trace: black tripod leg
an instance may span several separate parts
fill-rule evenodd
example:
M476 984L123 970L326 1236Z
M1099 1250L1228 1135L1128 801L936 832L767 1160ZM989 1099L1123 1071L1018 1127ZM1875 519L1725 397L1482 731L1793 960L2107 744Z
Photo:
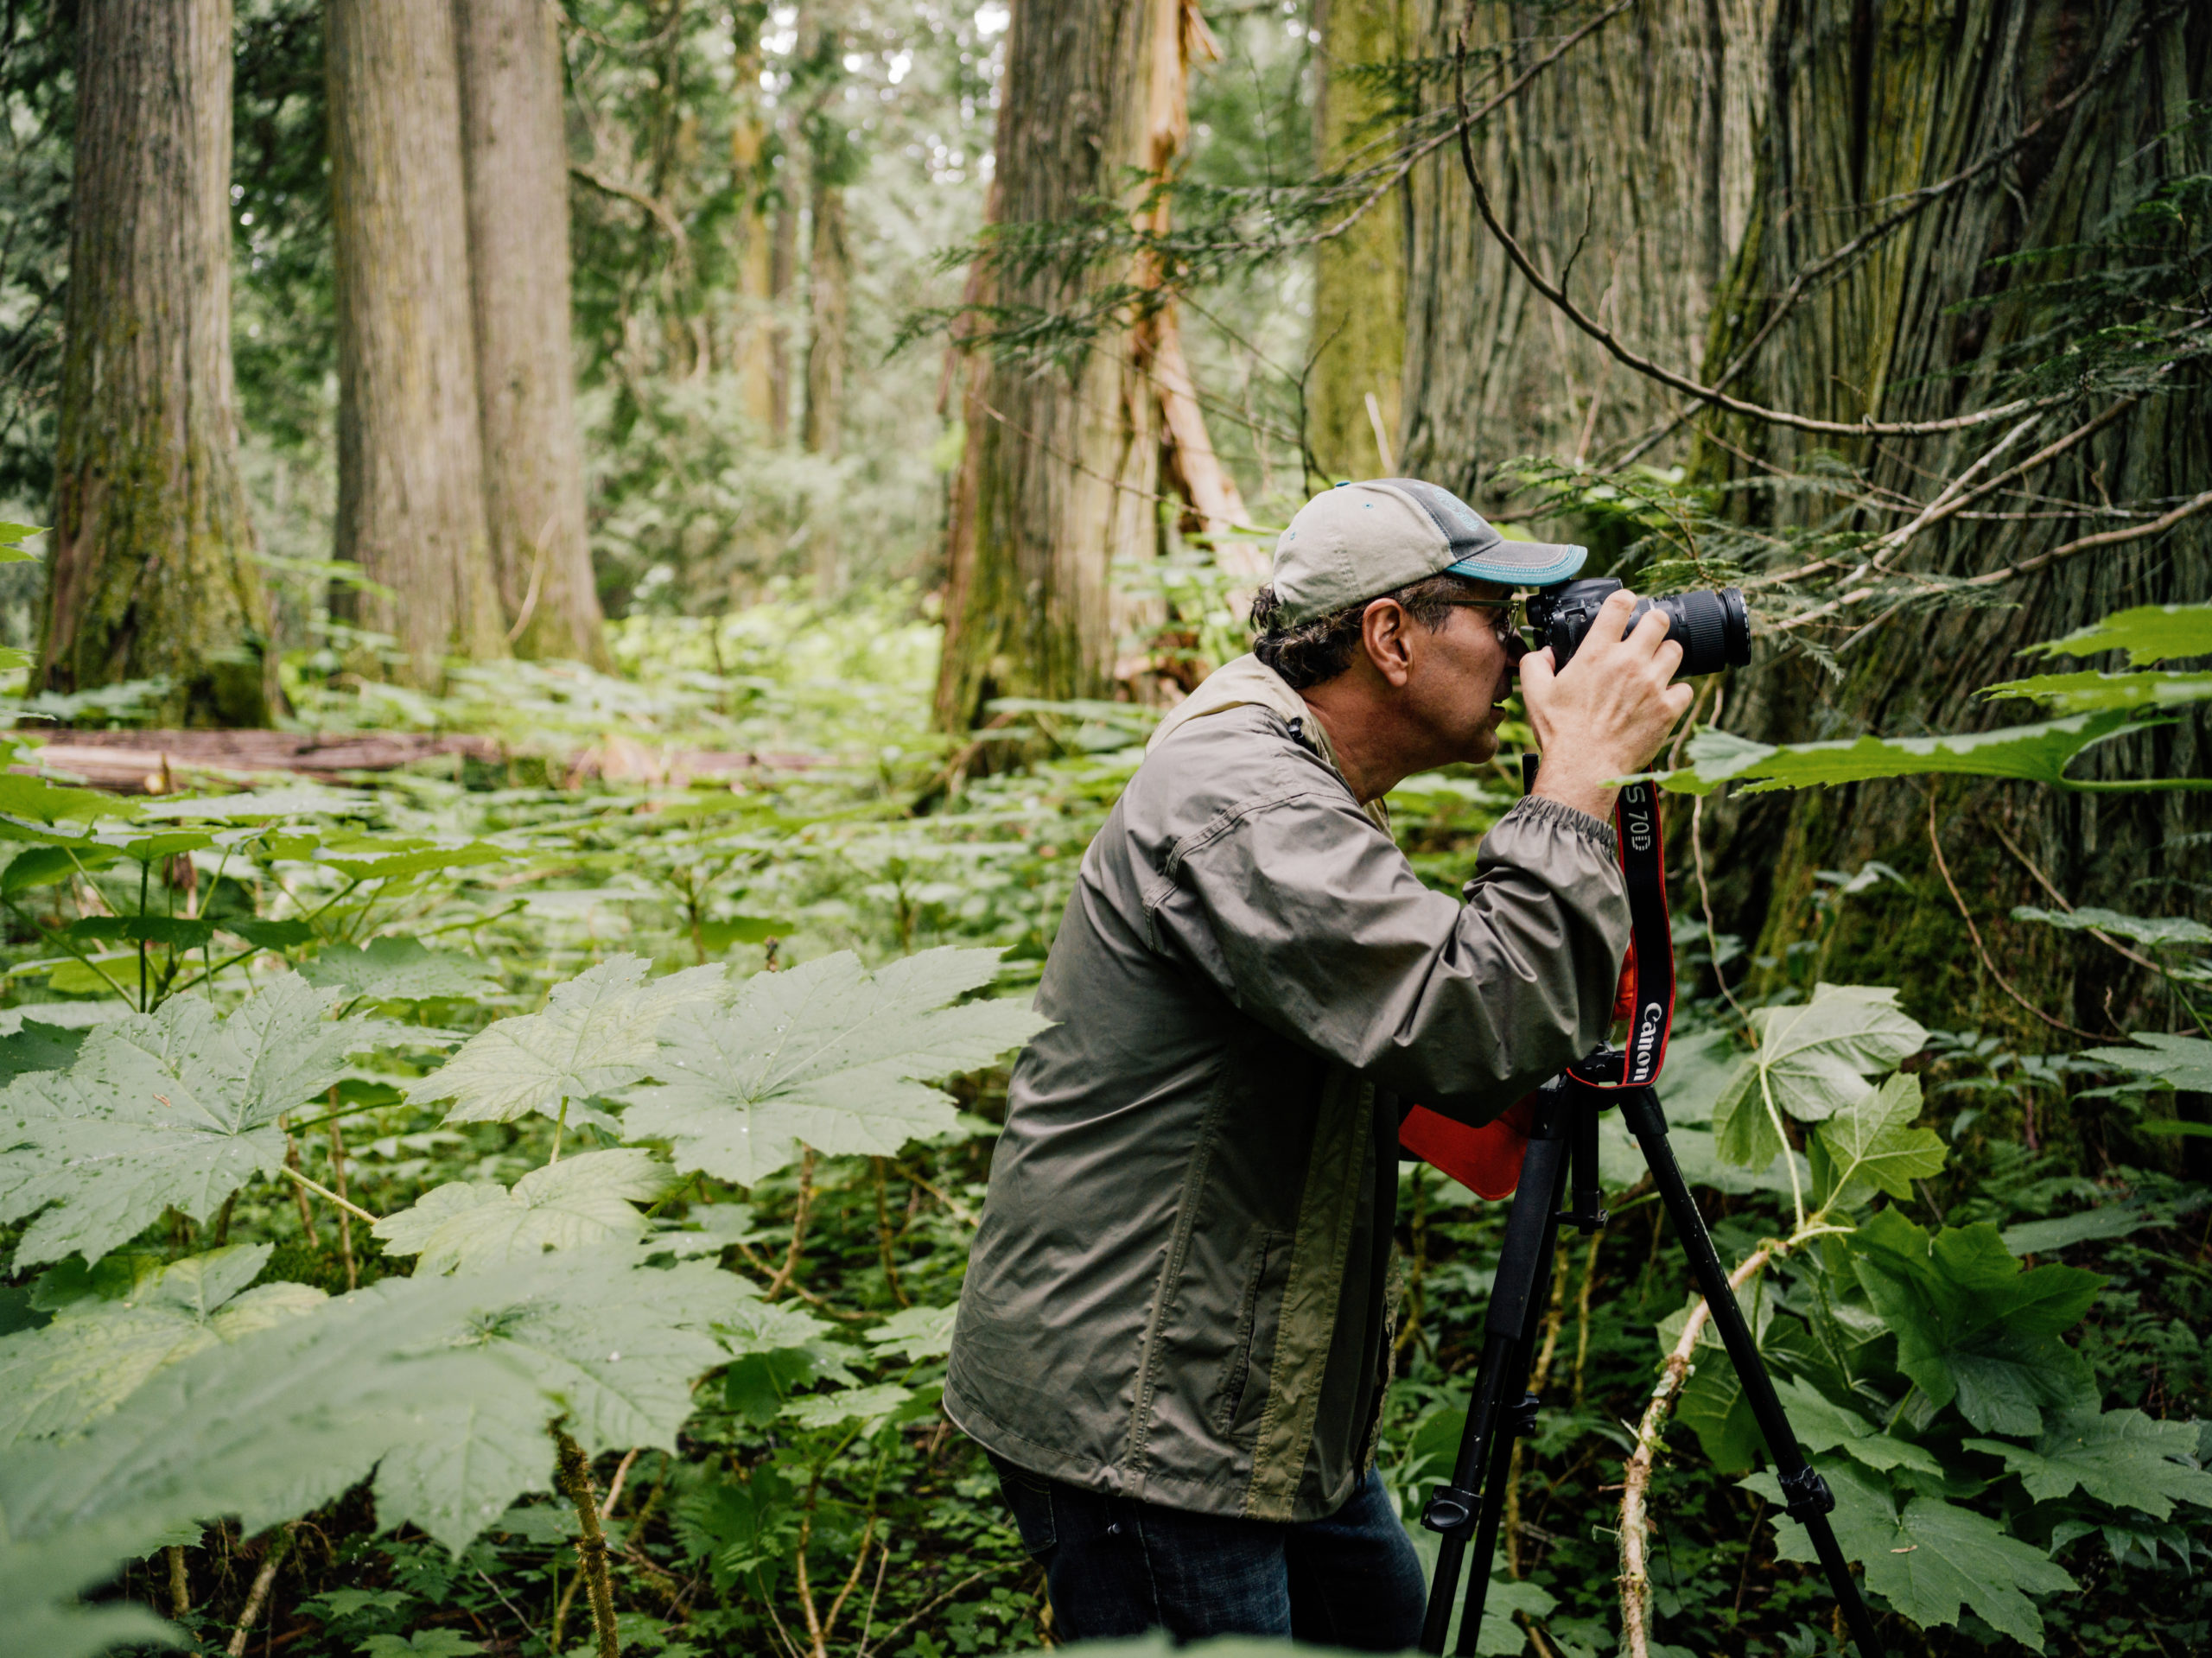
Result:
M1802 1453L1672 1150L1656 1092L1645 1088L1621 1094L1623 1117L1638 1141L1656 1187L1685 1249L1695 1280L1731 1359L1777 1473L1786 1500L1785 1511L1806 1528L1862 1658L1880 1658L1881 1650L1872 1620L1827 1517L1835 1506L1833 1495Z
M1436 1492L1424 1511L1423 1524L1440 1534L1439 1556L1430 1590L1421 1644L1424 1652L1442 1655L1470 1537L1477 1519L1477 1477L1497 1460L1493 1452L1509 1403L1517 1400L1526 1369L1526 1337L1531 1310L1542 1305L1537 1279L1549 1266L1555 1213L1567 1172L1569 1143L1564 1134L1564 1112L1557 1112L1558 1122L1543 1125L1528 1149L1513 1204L1486 1318L1485 1342L1451 1483ZM1486 1591L1489 1560L1484 1553L1474 1580ZM1479 1619L1479 1601L1471 1613Z

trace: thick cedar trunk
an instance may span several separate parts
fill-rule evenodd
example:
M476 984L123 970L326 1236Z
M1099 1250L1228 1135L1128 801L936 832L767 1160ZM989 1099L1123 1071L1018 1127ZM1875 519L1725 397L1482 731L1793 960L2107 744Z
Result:
M1402 185L1375 204L1344 234L1320 245L1317 251L1313 366L1307 384L1306 437L1321 483L1377 475L1386 468L1365 399L1372 394L1395 467L1404 352L1408 195ZM1387 159L1392 137L1391 94L1354 77L1358 67L1397 62L1411 54L1412 0L1317 0L1315 26L1322 36L1315 98L1316 156L1323 170L1358 169Z
M1768 34L1775 0L1644 0L1580 41L1481 124L1475 149L1502 218L1551 273L1571 268L1571 293L1627 338L1677 370L1694 365L1703 347L1720 248L1739 235L1750 202L1751 145L1766 100ZM1448 146L1414 173L1402 469L1479 499L1491 468L1521 454L1599 457L1663 419L1672 403L1556 316L1510 265L1476 215L1456 148ZM1478 0L1468 34L1467 95L1471 108L1484 103L1604 8L1599 0L1557 14L1528 4ZM1461 0L1422 0L1421 52L1449 57L1468 11ZM1427 100L1451 103L1449 79Z
M962 404L967 443L950 498L945 639L935 709L944 728L966 730L993 696L1091 697L1108 689L1115 638L1108 575L1116 558L1148 556L1154 547L1159 450L1154 396L1128 334L1109 327L1082 353L1058 364L998 363L979 352L965 364ZM1134 213L1142 195L1126 183L1129 168L1150 168L1158 29L1181 28L1180 0L1027 0L1014 11L996 137L993 222L1004 227L1071 222L1097 198L1121 200ZM972 285L997 304L1080 309L1085 290L1141 277L1142 272L1091 270L1073 287L1048 274L1019 283L1004 274Z
M488 526L500 598L521 655L607 663L588 539L571 337L567 156L557 41L551 10L540 0L458 0L454 12L458 39L471 278Z
M507 654L487 532L471 299L456 52L451 0L332 0L327 17L340 378L338 552L390 592L362 595L364 620L397 638L416 682L437 683L448 655L484 657Z
M2174 16L2107 79L2007 162L1934 204L1844 279L1796 308L1738 384L1753 400L1840 419L1942 416L1986 401L1998 353L2050 324L2031 287L2065 265L1993 266L1997 257L2082 243L2159 181L2204 164L2160 137L2206 90L2212 15L2197 7ZM2143 22L2135 0L1923 0L1870 14L1850 0L1784 0L1776 23L1772 116L1760 156L1758 194L1707 377L1764 321L1766 306L1796 270L1858 232L1901 193L1951 177L2048 111ZM1789 946L1816 936L1821 975L1907 984L1922 1015L1949 1015L1967 1003L2037 1049L2068 1040L2022 1012L1987 976L1932 863L1925 785L1888 782L1745 801L1715 823L1733 922L1779 962ZM1950 782L1935 791L1945 854L1999 965L2031 1001L2091 1032L2176 1017L2150 981L2098 943L2006 919L2012 905L2051 901L1993 830L1999 824L2072 901L2154 915L2196 908L2212 858L2183 838L2203 823L2189 795L2077 795L2031 785ZM2028 704L1978 702L1974 688L2025 671L2016 651L2127 605L2202 600L2212 590L2212 529L2199 517L2162 536L2099 549L2000 588L2012 608L1916 611L1891 620L1843 654L1840 683L1800 662L1756 670L1732 690L1726 726L1762 740L1980 728L2036 717ZM2212 470L2212 433L2200 369L2026 482L2040 499L1993 500L1996 511L2050 511L2056 502L2158 503L2201 489ZM1993 570L2116 521L2056 514L2014 522L1954 520L1915 543L1904 566L1955 576ZM1988 432L1845 446L1877 485L1923 500L1988 447ZM2082 778L2204 774L2212 762L2202 713L2090 752L2070 772ZM1847 904L1832 931L1814 925L1816 870L1887 861L1914 878L1913 895L1886 884ZM1747 454L1787 466L1807 461L1815 446L1777 429L1731 422L1722 435ZM1751 492L1736 498L1782 527L1834 508L1834 498ZM1740 474L1746 463L1715 442L1700 454L1707 475ZM1975 294L1999 295L1993 310L1953 310ZM2079 413L2053 416L2047 436L2069 429Z
M834 461L841 453L847 363L850 271L844 188L817 165L811 187L809 286L810 334L806 353L802 441L806 450ZM835 597L843 583L836 524L826 522L814 530L811 552L817 596L825 601Z
M236 471L229 289L232 8L228 0L91 0L78 22L77 95L70 275L49 581L41 612L39 677L46 687L65 692L159 675L171 682L159 716L174 724L265 725L273 687L247 503Z
M734 9L734 37L735 47L731 143L733 187L737 195L731 365L738 378L741 405L760 435L781 438L787 409L787 370L780 361L783 343L774 313L778 298L776 231L768 147L772 128L758 86L765 61L760 36L769 10L765 4L741 3Z
M840 453L847 364L850 268L844 187L817 176L812 187L810 268L810 331L806 357L803 442L806 450L835 459Z

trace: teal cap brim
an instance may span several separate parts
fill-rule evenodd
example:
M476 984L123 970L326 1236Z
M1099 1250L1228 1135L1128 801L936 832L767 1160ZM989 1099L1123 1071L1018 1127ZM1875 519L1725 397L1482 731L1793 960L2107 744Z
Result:
M1580 571L1589 555L1586 548L1576 545L1508 541L1485 552L1463 559L1446 567L1446 573L1511 587L1548 587L1570 581Z

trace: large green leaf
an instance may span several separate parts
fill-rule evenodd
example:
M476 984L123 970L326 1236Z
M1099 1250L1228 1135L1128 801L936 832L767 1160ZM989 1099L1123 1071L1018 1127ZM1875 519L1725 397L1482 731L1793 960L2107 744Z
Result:
M2129 710L2117 708L1986 732L1885 740L1868 735L1852 740L1772 746L1722 733L1701 732L1687 745L1688 766L1660 775L1660 785L1672 791L1706 795L1725 780L1744 779L1744 793L1840 785L1878 778L1934 773L1990 776L2059 785L2068 765L2082 751L2141 724Z
M1854 1272L1875 1308L1897 1335L1898 1367L1939 1407L1955 1402L1968 1422L1981 1431L2024 1435L2042 1432L2045 1408L2063 1414L2095 1406L2095 1387L2086 1363L2059 1336L2080 1320L2106 1280L2097 1274L2051 1264L2026 1272L2005 1248L1994 1225L1984 1223L1929 1235L1891 1207L1877 1213L1848 1238Z
M2041 1502L2066 1496L2078 1486L2093 1497L2116 1507L2139 1509L2164 1521L2177 1501L2212 1509L2212 1476L2196 1464L2199 1425L2190 1421L2158 1421L2134 1409L2109 1412L2092 1411L2056 1421L2032 1449L1999 1441L1968 1439L1966 1447L2002 1457L2009 1471L2020 1477L2030 1498Z
M1853 1459L1872 1469L1883 1471L1899 1467L1931 1475L1942 1472L1941 1463L1925 1448L1887 1432L1854 1410L1835 1403L1816 1388L1800 1379L1788 1379L1777 1382L1777 1390L1801 1447L1811 1454L1840 1448Z
M2038 922L2063 931L2095 931L2130 938L2156 948L2175 948L2212 945L2212 927L2185 917L2141 918L2091 905L2069 912L2056 912L2025 905L2014 908L2012 919Z
M2212 655L2212 603L2139 607L2118 612L2056 640L2042 642L2025 647L2028 654L2088 656L2117 650L2127 651L2131 668L2147 668L2162 660Z
M556 1116L563 1101L579 1101L638 1080L654 1061L656 1032L676 1010L719 998L726 989L725 969L719 966L693 968L648 982L644 957L617 956L554 988L543 1012L499 1020L465 1044L446 1064L410 1091L415 1102L454 1101L448 1121L512 1121L534 1111Z
M2136 1032L2130 1036L2137 1047L2101 1047L2087 1051L2082 1057L2112 1066L2148 1074L2179 1090L2212 1091L2212 1041L2164 1033Z
M2053 713L2069 715L2113 709L2170 708L2212 698L2212 673L2178 671L2145 671L2121 674L2102 674L2087 671L2032 677L1986 687L1978 694L1988 699L2015 696L2044 702Z
M101 1529L114 1563L143 1553L176 1523L234 1514L249 1534L327 1502L375 1470L378 1523L416 1523L456 1551L522 1493L550 1484L552 1451L543 1425L559 1414L588 1452L642 1445L670 1448L690 1404L690 1382L722 1355L704 1330L753 1294L734 1276L699 1263L651 1268L637 1250L606 1246L543 1256L486 1273L387 1280L159 1370L114 1411L69 1440L20 1444L0 1464L0 1506L14 1545Z
M1714 1107L1714 1137L1719 1156L1740 1167L1764 1168L1780 1153L1783 1146L1769 1105L1805 1122L1823 1121L1870 1099L1876 1091L1867 1077L1892 1069L1924 1044L1927 1032L1897 1007L1895 988L1821 984L1804 1004L1756 1008L1751 1015L1760 1046L1743 1061Z
M90 1273L65 1261L41 1283L37 1305L54 1314L50 1324L0 1338L0 1450L22 1439L72 1434L112 1410L156 1372L219 1342L231 1342L321 1303L325 1293L308 1286L281 1281L247 1290L269 1259L273 1245L233 1246L166 1264L145 1256L113 1255Z
M632 1202L653 1199L667 1188L671 1177L667 1165L647 1151L619 1149L579 1154L528 1173L510 1190L495 1182L451 1182L432 1189L410 1207L385 1217L372 1229L391 1255L418 1255L417 1272L474 1270L550 1250L574 1248L613 1238L631 1242L643 1236L647 1223Z
M152 1015L131 1014L93 1029L70 1070L21 1076L0 1094L0 1221L37 1216L16 1248L18 1266L57 1260L74 1250L92 1261L131 1237L170 1206L202 1221L255 1174L273 1174L283 1161L284 1144L276 1120L341 1078L348 1054L377 1045L393 1027L374 1020L328 1020L327 994L286 972L226 1017L198 997L174 998Z
M947 1096L920 1081L981 1067L1033 1034L1045 1022L1027 1007L1000 1000L944 1006L995 976L998 951L945 949L911 956L871 975L849 952L749 979L728 1010L688 1010L668 1021L652 1070L660 1083L630 1090L625 1135L670 1140L679 1170L698 1169L747 1185L797 1159L800 1141L824 1153L896 1154L909 1140L951 1128L957 1112Z
M146 1643L188 1648L194 1645L183 1633L143 1606L127 1601L86 1607L76 1598L104 1586L128 1559L145 1551L137 1546L144 1534L125 1525L87 1527L37 1541L14 1541L0 1533L0 1600L10 1651L41 1658L95 1658L118 1647Z
M138 816L141 804L135 798L50 783L42 778L10 771L0 771L0 814L45 826L63 821L89 823L103 817L130 818Z
M432 950L410 937L379 937L357 948L346 946L327 949L299 969L307 981L370 1002L473 997L481 994L493 975L488 965L459 952Z
M1900 1509L1886 1481L1874 1471L1831 1457L1815 1464L1838 1500L1831 1521L1846 1558L1863 1566L1866 1586L1922 1628L1957 1624L1961 1606L2037 1652L2044 1650L2044 1622L2029 1596L2063 1592L2079 1587L2072 1576L2034 1547L2008 1534L1997 1521L1932 1496L1915 1495ZM1813 1563L1817 1558L1804 1528L1778 1513L1784 1500L1771 1472L1763 1471L1739 1483L1776 1504L1777 1552L1781 1559Z
M1910 1180L1929 1177L1941 1170L1947 1154L1943 1142L1932 1130L1911 1127L1923 1107L1919 1078L1900 1072L1891 1077L1878 1091L1845 1107L1820 1125L1815 1137L1816 1153L1814 1167L1826 1207L1840 1210L1855 1208L1878 1191L1902 1200L1911 1197Z

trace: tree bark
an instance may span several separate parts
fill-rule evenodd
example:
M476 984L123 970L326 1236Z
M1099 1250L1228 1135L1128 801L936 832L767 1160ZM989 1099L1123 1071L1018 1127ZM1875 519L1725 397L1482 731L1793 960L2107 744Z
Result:
M276 693L247 502L238 473L231 343L229 190L232 87L230 0L89 0L79 19L71 252L49 579L41 608L38 680L63 693L160 675L170 682L156 718L169 724L265 726Z
M456 50L452 0L332 0L327 16L340 381L338 552L388 592L363 594L362 615L371 627L395 637L408 660L402 674L418 683L439 683L448 657L489 657L508 654L488 536L473 318Z
M2003 164L1942 197L1778 327L1735 388L1758 403L1853 420L1938 417L1986 403L2002 353L2040 338L2056 320L2039 283L2084 269L2085 255L2005 267L1999 257L2088 243L2159 181L2202 165L2166 134L2207 91L2212 15L2185 7L2130 49L2147 10L2136 0L1920 0L1871 12L1848 0L1782 0L1775 24L1771 118L1761 149L1758 194L1706 375L1734 358L1796 270L1857 234L1909 191L1947 180L2018 135L2115 56L2123 65ZM1807 973L1905 984L1923 1017L1974 1006L2037 1050L2056 1039L1993 985L1932 865L1925 785L1891 782L1751 799L1722 809L1716 826L1725 924L1758 937L1777 977L1794 945L1813 945ZM2101 1032L2172 1014L2152 981L2094 943L2006 919L2014 904L2050 904L2029 861L2073 901L2155 915L2188 908L2212 867L2185 796L2074 794L2024 784L1944 783L1936 794L1943 850L1986 941L2026 998L2074 1026ZM2053 565L1996 589L2013 607L1922 609L1897 617L1842 654L1840 681L1800 660L1755 669L1731 695L1726 725L1760 740L1985 728L2036 718L2026 703L1977 702L1975 688L2024 672L2016 652L2127 605L2202 600L2212 588L2212 531L2199 517L2164 534ZM1927 532L1902 564L1948 577L1995 570L2113 522L2094 518L2103 503L2155 503L2201 488L2212 467L2212 433L2201 369L2142 403L1991 508L2044 516L1950 522ZM1878 487L1924 500L1988 447L1996 431L1840 445ZM2204 773L2212 761L2202 711L2177 723L2089 751L2069 773L2085 779ZM1729 420L1699 453L1704 476L1741 480L1764 465L1803 470L1815 446L1786 431ZM1816 919L1817 871L1888 861L1914 880L1845 904L1832 925ZM1748 491L1734 497L1755 526L1784 531L1838 509L1834 495ZM1827 638L1833 647L1872 618L1859 615ZM1885 530L1897 523L1860 513L1854 523Z
M1308 482L1316 488L1340 480L1376 476L1387 470L1365 401L1372 394L1395 467L1404 355L1409 195L1402 185L1373 205L1344 235L1322 244L1317 251L1313 365L1308 381L1306 436L1319 475ZM1395 63L1409 55L1413 22L1411 0L1316 0L1314 27L1321 35L1315 98L1315 154L1322 171L1356 171L1387 157L1393 132L1389 112L1397 99L1389 91L1361 82L1351 72L1362 67Z
M558 40L545 0L456 0L463 150L467 174L468 245L488 530L502 606L519 654L608 664L587 535L582 461L576 416L571 323L568 174Z
M1646 0L1599 28L1487 118L1477 132L1477 155L1503 219L1548 271L1570 270L1570 292L1628 339L1675 368L1694 365L1703 350L1719 245L1733 246L1750 205L1752 140L1764 113L1767 43L1776 0ZM1527 453L1598 458L1663 419L1671 403L1559 319L1510 266L1477 216L1455 146L1447 146L1414 173L1402 468L1482 502L1489 468ZM1421 51L1448 58L1467 19L1467 102L1478 106L1604 8L1599 0L1557 15L1515 1L1422 0ZM1427 99L1449 105L1453 93L1448 79Z
M811 232L809 256L810 333L804 363L805 383L801 436L804 449L833 461L842 454L851 270L843 183L821 157L817 157L810 185ZM837 596L843 581L838 523L818 523L811 535L811 562L817 599L825 602Z
M731 365L737 374L741 405L760 435L780 437L787 406L787 367L781 360L783 343L775 315L778 293L771 118L760 97L760 79L765 63L760 35L769 9L754 0L734 7L734 65L731 146L733 187L737 197Z
M1109 689L1115 637L1108 574L1116 558L1149 556L1155 544L1159 447L1154 399L1127 330L1109 327L1085 348L1045 365L969 356L961 403L966 443L950 500L945 638L935 709L943 728L967 730L994 696L1097 696ZM1015 10L1006 48L990 222L1002 229L1071 222L1103 198L1134 216L1143 195L1125 182L1130 168L1149 169L1158 31L1181 29L1182 0L1027 0ZM982 275L970 293L995 305L1077 310L1103 286L1141 280L1142 272L1090 268L1077 276Z

